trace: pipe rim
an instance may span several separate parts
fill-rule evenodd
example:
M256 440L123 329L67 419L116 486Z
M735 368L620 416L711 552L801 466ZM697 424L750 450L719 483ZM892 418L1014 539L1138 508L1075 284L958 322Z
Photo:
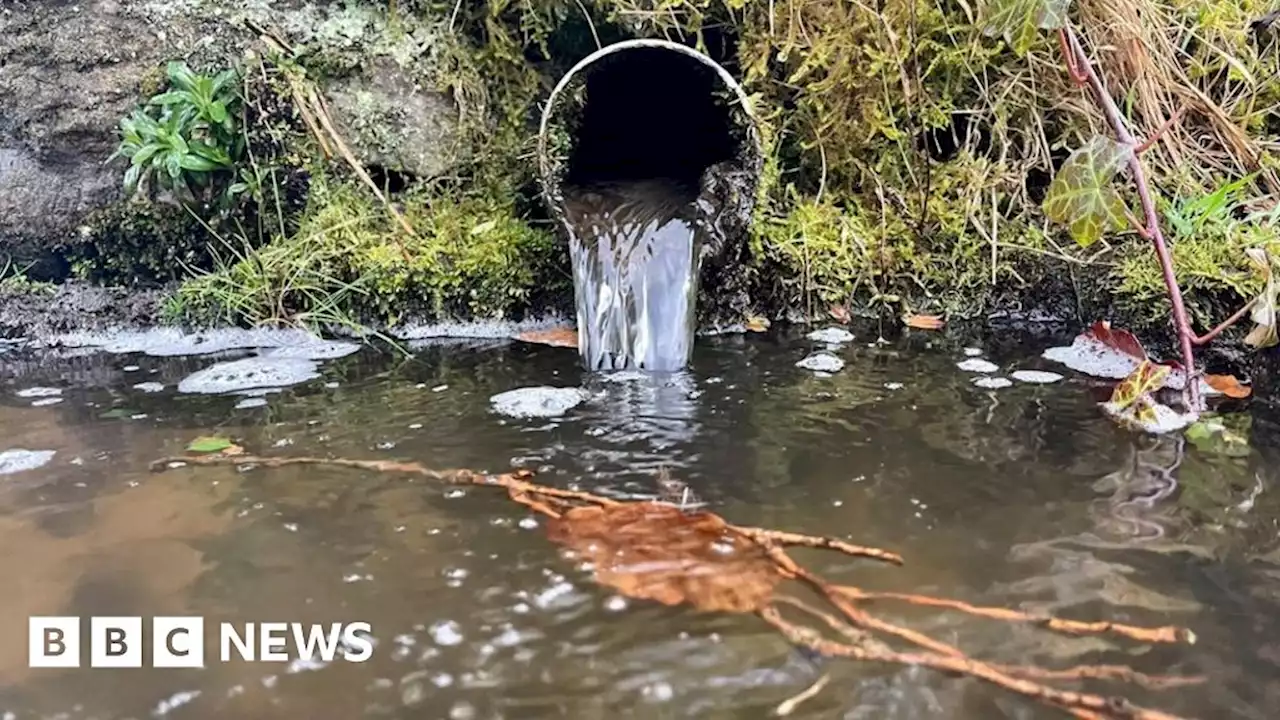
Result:
M549 156L547 152L548 130L560 95L579 73L601 59L628 50L649 48L669 50L686 56L713 70L724 85L737 96L737 103L748 120L746 130L754 164L759 165L763 162L763 151L758 128L758 120L748 95L737 79L716 61L695 49L669 40L641 38L620 41L598 49L581 60L560 78L547 100L540 117L537 151L540 181L544 195L553 212L559 217L558 183L553 177Z

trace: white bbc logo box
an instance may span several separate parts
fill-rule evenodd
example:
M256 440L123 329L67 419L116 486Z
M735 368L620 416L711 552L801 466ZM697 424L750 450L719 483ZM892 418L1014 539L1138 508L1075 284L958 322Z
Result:
M139 617L91 617L88 624L89 667L138 668L143 667L143 619ZM35 668L80 668L82 656L82 620L78 617L30 617L29 622L29 666ZM204 668L204 619L199 617L154 617L151 624L151 666L165 668Z

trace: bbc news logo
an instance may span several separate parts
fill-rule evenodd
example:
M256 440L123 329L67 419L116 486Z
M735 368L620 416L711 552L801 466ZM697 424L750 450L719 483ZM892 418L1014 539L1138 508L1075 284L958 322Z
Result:
M366 622L315 624L272 622L236 624L223 622L218 625L218 660L224 663L237 659L252 662L289 662L295 660L319 660L331 662L338 657L350 662L364 662L370 658L374 647L370 624ZM89 647L89 668L139 668L144 666L144 620L140 617L89 617L87 643L82 643L82 619L78 617L30 617L29 622L29 666L33 668L75 668L81 666L83 644ZM150 626L151 668L202 668L206 666L204 619L200 617L153 617Z

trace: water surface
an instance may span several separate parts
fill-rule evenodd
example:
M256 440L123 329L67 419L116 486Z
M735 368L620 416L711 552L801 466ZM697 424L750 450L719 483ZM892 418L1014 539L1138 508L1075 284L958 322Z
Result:
M0 447L56 451L44 467L0 478L0 718L761 718L823 672L752 617L706 614L617 598L559 555L537 518L495 490L444 488L421 479L326 467L182 468L154 475L146 467L200 435L226 434L254 453L416 460L435 467L531 468L547 483L623 497L652 497L663 466L731 522L838 536L899 551L908 563L897 569L809 551L796 556L837 581L878 589L930 593L1078 618L1189 626L1200 638L1195 647L1151 648L1097 638L1070 638L963 617L881 606L879 613L994 660L1052 665L1122 661L1148 673L1206 673L1207 686L1155 693L1108 684L1088 686L1196 718L1269 718L1280 701L1280 563L1274 471L1255 457L1210 456L1177 438L1142 437L1116 428L1095 408L1104 386L1074 374L1061 383L983 390L957 365L961 349L859 340L834 351L848 364L827 377L794 366L816 347L811 341L750 336L700 339L688 372L643 376L586 374L574 351L483 339L425 345L410 360L368 350L319 364L320 377L267 396L265 407L235 409L243 397L178 393L180 380L236 353L193 357L89 354L61 361L12 351L0 358ZM370 621L378 644L370 662L321 664L212 663L203 670L29 669L25 658L28 615L203 615L210 621ZM980 684L920 670L830 662L833 683L792 717L991 720L1066 716ZM489 397L532 385L585 387L592 397L560 418L515 420L492 413ZM1029 348L986 354L1003 368L1050 368ZM38 387L57 388L57 396L18 392Z

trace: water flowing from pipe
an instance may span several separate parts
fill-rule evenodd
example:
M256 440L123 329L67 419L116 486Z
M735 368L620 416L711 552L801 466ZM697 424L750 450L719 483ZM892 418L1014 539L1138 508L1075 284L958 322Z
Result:
M690 360L696 325L696 299L699 270L699 240L696 221L696 189L672 180L654 179L565 189L563 207L569 238L575 288L580 352L588 370L642 369L652 371L678 371Z

